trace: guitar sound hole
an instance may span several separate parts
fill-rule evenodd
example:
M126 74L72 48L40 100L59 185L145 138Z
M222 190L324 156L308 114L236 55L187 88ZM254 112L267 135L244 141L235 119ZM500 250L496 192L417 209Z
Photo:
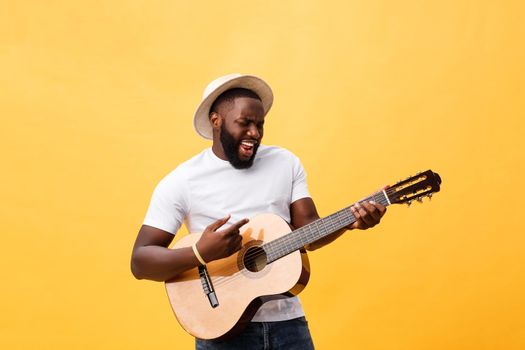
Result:
M250 272L258 272L262 270L266 267L267 263L267 257L265 251L260 247L255 246L248 249L244 255L243 259L244 265Z

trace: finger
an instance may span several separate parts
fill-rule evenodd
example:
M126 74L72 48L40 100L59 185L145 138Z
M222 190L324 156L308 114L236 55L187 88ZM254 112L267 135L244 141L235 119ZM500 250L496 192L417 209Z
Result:
M365 202L366 203L356 203L357 210L360 215L360 220L364 223L364 227L360 226L362 228L366 228L374 226L376 224L373 219L372 215L370 213L368 207L371 205L369 204Z
M359 208L360 210L360 204L357 202L352 206L351 207L352 212L356 218L357 219L361 218L360 217Z
M351 229L358 229L360 228L359 224L360 226L360 222L358 221L355 222L348 227Z
M229 234L239 234L239 229L244 225L249 222L249 221L250 220L245 218L233 224L229 227L224 230L224 233Z
M214 231L215 231L226 223L230 219L231 215L229 215L225 217L218 220L207 226L207 229Z
M360 229L363 224L362 219L361 221L361 216L357 208L356 209L356 205L355 205L350 208L354 216L355 220L355 222L350 225L350 228L355 229Z
M384 215L386 211L386 207L383 205L374 201L370 201L369 203L373 205L378 212L379 214L379 219Z
M386 211L386 207L383 205L379 203L374 202L376 201L371 201L377 209L379 211L381 218L385 213Z
M381 217L381 214L379 210L376 205L377 205L375 202L371 201L370 202L364 203L363 202L363 207L367 209L366 210L374 223L377 224L379 221Z

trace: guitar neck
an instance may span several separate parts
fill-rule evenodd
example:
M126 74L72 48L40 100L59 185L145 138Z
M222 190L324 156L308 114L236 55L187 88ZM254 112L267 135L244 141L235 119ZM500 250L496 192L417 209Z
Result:
M317 220L311 223L293 231L286 235L263 245L262 247L266 253L267 257L267 262L270 263L293 252L302 248L308 244L318 240L354 223L356 219L351 210L351 205L336 212L326 217ZM380 191L357 202L360 203L370 201L374 201L388 207L391 203L385 191Z

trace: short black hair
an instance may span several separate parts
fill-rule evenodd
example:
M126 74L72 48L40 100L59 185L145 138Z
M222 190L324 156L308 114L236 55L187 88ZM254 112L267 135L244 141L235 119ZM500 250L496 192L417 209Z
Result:
M233 104L235 98L242 97L248 97L257 99L261 102L261 99L256 93L251 90L243 88L234 88L226 91L219 95L210 107L209 118L213 112L218 112L218 107L223 104L227 104L229 105Z

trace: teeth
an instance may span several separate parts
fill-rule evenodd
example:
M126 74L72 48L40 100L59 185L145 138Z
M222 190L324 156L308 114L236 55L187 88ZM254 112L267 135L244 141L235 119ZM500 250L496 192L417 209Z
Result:
M242 141L241 144L248 147L253 147L255 143L255 141Z

